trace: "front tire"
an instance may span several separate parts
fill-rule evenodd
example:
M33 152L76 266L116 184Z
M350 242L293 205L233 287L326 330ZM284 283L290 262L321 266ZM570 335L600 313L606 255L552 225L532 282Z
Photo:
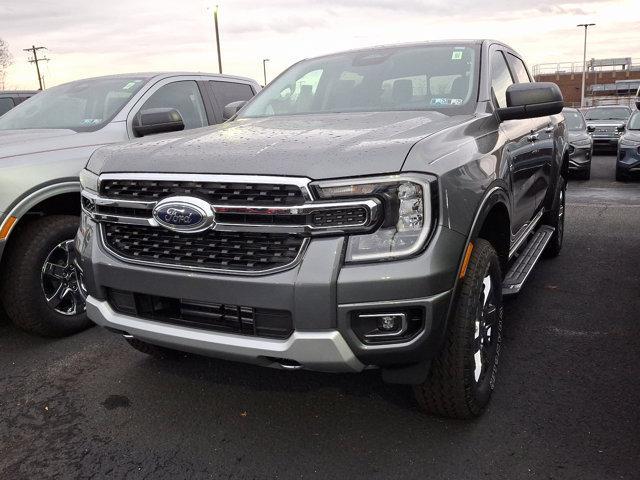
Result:
M621 182L625 182L627 181L627 177L626 176L618 166L616 166L616 170L615 177L616 181Z
M7 260L3 273L2 298L4 306L9 317L17 327L34 334L51 337L62 337L81 331L92 325L85 312L85 294L83 285L73 264L73 241L80 221L76 216L62 215L53 215L36 219L28 223L17 232L5 254Z
M419 405L426 412L446 417L465 419L479 416L487 406L495 385L501 341L503 317L502 294L502 277L498 255L492 245L484 239L477 239L471 255L454 312L447 326L447 336L443 346L437 357L433 360L427 380L423 383L414 387L414 392Z

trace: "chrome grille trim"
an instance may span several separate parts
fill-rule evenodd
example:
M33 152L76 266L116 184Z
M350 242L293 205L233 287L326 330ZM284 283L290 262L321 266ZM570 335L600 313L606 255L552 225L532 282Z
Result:
M298 186L308 200L303 205L281 206L259 206L242 204L234 205L225 205L210 204L215 214L257 215L279 217L297 215L310 215L317 212L347 208L364 208L366 212L366 220L360 223L336 227L332 225L317 226L308 222L304 223L282 225L246 222L229 222L216 218L213 230L228 231L253 231L310 235L315 234L341 234L357 231L364 232L375 226L381 214L381 202L374 198L358 200L330 201L314 201L308 185L312 180L304 178L214 175L193 176L136 174L126 174L127 178L112 174L100 176L100 181L104 179L151 180L191 181L197 177L201 181L223 181L242 183L265 183L279 178L285 184ZM93 211L88 211L82 201L83 211L94 220L136 225L160 226L150 213L158 202L122 199L105 198L96 193L83 190L81 195L96 206ZM100 207L107 207L149 211L148 216L107 213L100 212Z

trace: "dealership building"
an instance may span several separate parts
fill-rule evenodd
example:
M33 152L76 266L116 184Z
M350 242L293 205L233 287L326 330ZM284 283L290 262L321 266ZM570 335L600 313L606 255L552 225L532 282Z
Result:
M592 106L616 104L622 104L634 107L636 94L640 85L640 59L624 58L592 59L586 63L585 97L586 106ZM562 91L567 106L579 107L581 98L582 63L566 62L567 63L545 64L535 65L532 70L536 81L547 81L557 83Z

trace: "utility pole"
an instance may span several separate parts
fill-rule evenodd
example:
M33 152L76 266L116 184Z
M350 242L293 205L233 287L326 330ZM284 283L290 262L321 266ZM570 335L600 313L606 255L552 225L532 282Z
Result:
M578 24L577 27L584 27L584 38L583 61L582 79L581 96L581 108L585 108L585 92L586 70L586 57L587 35L587 31L589 26L595 26L595 23L591 23L587 24Z
M218 5L216 5L214 11L214 20L216 40L217 50L218 61L219 73L222 74L222 62L221 57L220 40L219 36L218 15L218 9L219 9Z
M46 50L46 47L36 47L32 45L32 47L27 49L23 49L23 51L32 53L34 58L27 60L31 63L35 63L38 79L39 85L39 89L43 91L43 80L40 71L39 62L48 61L50 60L47 57L39 58L37 52L40 50Z
M264 82L264 86L268 85L267 84L266 64L266 62L270 61L270 59L263 59L263 66Z

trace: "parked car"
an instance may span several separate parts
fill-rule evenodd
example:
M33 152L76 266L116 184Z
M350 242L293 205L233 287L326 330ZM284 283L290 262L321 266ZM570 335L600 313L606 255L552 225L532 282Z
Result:
M239 111L232 120L210 130L167 135L162 141L140 141L96 151L81 174L83 214L75 245L87 292L87 312L92 321L124 336L135 349L161 357L178 350L281 368L356 372L379 367L386 382L411 384L424 410L453 417L471 417L482 413L495 386L503 323L503 295L518 293L541 254L558 255L563 245L565 191L569 157L560 90L554 83L534 83L520 55L504 44L481 40L411 44L358 50L305 60L289 68Z
M570 108L564 108L562 112L565 120L569 141L569 171L576 177L585 180L589 180L591 171L591 161L593 153L593 140L587 131L587 126L582 114L578 109Z
M631 113L631 109L626 106L614 105L616 106L601 106L589 108L585 111L584 116L587 123L588 132L592 135L594 149L604 149L608 150L616 148L619 139L624 131L624 127Z
M0 116L4 115L7 112L13 108L39 92L38 90L33 91L27 90L22 90L18 91L0 91Z
M78 226L80 211L78 174L94 151L102 145L121 142L157 133L209 126L223 121L223 106L232 101L250 99L259 89L258 83L239 77L185 73L117 75L82 80L48 89L10 111L0 119L0 265L1 277L0 294L6 311L15 324L31 332L52 336L69 334L90 325L85 313L84 292L74 270L71 244Z
M616 169L616 181L625 181L640 174L640 111L635 111L631 116L626 127L626 132L620 138L618 146Z

